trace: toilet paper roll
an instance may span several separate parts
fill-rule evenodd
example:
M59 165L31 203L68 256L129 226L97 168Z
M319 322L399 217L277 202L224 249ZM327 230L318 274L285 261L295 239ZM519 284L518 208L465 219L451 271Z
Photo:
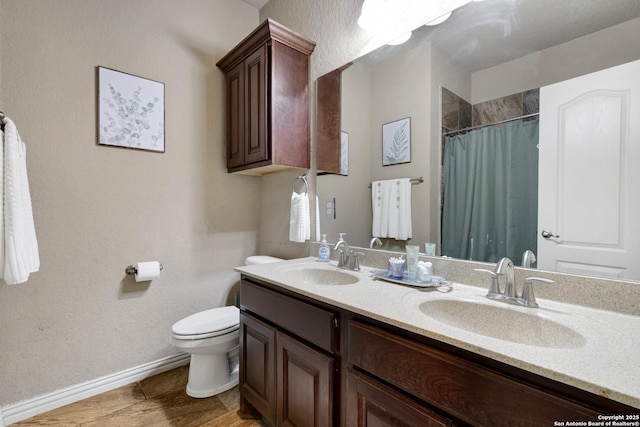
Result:
M149 281L158 278L160 274L161 266L158 261L150 261L148 262L138 262L136 265L135 281L138 282L145 281Z

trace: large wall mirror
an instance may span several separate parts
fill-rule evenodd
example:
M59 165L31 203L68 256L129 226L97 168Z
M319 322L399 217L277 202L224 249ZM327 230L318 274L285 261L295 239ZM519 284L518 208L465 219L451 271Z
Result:
M333 141L334 146L348 146L348 166L342 174L319 174L317 181L321 230L334 242L340 232L345 232L350 246L372 247L372 182L402 178L415 179L411 192L412 236L410 240L381 239L382 249L403 251L406 243L420 245L424 253L425 242L437 243L437 254L441 256L444 133L484 123L482 116L495 107L504 109L521 108L520 115L526 115L538 107L540 88L640 59L640 3L636 0L618 0L611 2L596 0L575 0L563 2L552 0L487 0L465 4L441 25L417 28L408 42L397 46L386 45L340 68L340 141ZM411 157L390 164L383 151L385 129L394 129L407 122L409 127L408 149ZM539 174L547 173L546 165L541 163L536 166ZM594 275L615 278L615 274L594 272ZM626 280L640 280L640 276L635 277L617 276ZM323 140L318 139L318 150L322 149ZM319 115L325 106L318 103ZM598 206L594 209L606 210L607 206ZM318 99L332 99L318 94ZM542 230L533 230L538 236Z

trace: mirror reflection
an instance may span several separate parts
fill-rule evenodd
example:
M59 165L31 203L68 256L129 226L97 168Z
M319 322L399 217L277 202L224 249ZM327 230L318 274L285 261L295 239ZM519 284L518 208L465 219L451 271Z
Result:
M542 230L538 221L538 169L541 176L547 173L548 164L538 163L536 142L540 88L639 59L640 49L635 40L640 26L640 4L631 0L605 4L595 1L557 3L541 0L524 2L494 0L470 3L455 11L448 21L438 26L417 28L407 43L397 46L385 46L355 61L341 72L341 129L348 142L349 162L347 175L321 175L317 182L322 232L335 242L339 232L346 232L350 246L380 247L373 237L375 194L369 184L402 178L422 178L424 182L411 184L411 238L406 240L383 236L380 240L384 249L403 251L406 244L417 244L425 252L425 243L436 242L436 254L468 259L494 261L507 254L520 265L526 249L535 253L524 261L536 266ZM467 160L456 155L464 141L477 135L501 132L528 133L529 141L517 160L497 160L502 154L485 154L486 158L502 165L528 165L512 168L517 185L515 189L516 199L527 196L527 200L486 215L490 218L462 236L452 237L451 232L459 227L450 221L465 210L455 192L465 182L482 183L479 194L506 197L507 189L494 186L506 182L494 163L482 168L494 175L483 180L462 177L446 192L444 187L451 184L447 177L470 172ZM405 142L400 134L392 144L406 142L410 151L411 162L384 165L384 127L410 117L410 139ZM514 218L523 221L514 237L506 237L504 225ZM619 272L588 270L564 271L622 278ZM556 224L549 224L550 236L557 234ZM542 261L541 268L554 269ZM454 168L456 162L463 162L463 167ZM500 126L484 126L498 121ZM525 116L524 120L510 120Z

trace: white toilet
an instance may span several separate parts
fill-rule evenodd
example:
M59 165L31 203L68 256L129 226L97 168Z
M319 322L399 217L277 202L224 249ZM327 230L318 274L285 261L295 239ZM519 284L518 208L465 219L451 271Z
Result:
M196 398L203 398L212 396L230 389L238 384L239 365L238 351L239 343L239 309L233 305L202 311L189 316L175 323L172 327L172 344L178 349L191 354L188 382L186 390L187 395ZM268 256L251 256L246 259L245 264L250 265L282 261L282 259Z

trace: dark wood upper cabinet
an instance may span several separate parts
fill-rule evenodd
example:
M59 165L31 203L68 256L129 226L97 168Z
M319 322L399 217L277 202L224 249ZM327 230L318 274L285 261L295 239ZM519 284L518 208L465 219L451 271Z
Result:
M263 23L216 64L225 73L226 97L226 116L227 162L228 172L237 172L254 175L260 175L290 168L310 168L310 139L309 84L310 56L315 44L269 18Z
M317 168L319 172L340 173L341 167L340 135L341 129L341 79L342 69L337 69L318 78L316 90L317 100Z
M317 110L316 114L317 118L317 168L319 173L326 173L341 174L341 128L342 124L341 117L342 75L343 71L351 65L351 62L318 78L316 84Z

